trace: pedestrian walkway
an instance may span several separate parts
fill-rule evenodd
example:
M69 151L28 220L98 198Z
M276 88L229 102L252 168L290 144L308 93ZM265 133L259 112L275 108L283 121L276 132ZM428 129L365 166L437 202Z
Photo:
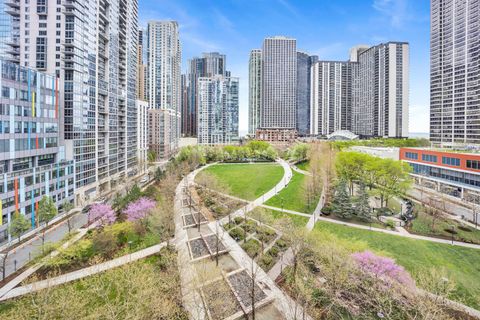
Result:
M56 277L40 281L23 286L15 288L11 290L3 296L0 296L0 301L2 301L45 289L77 280L100 273L101 272L115 268L139 260L157 253L167 245L167 241L151 247L102 263L72 272Z
M256 288L255 300L259 300L254 304L257 311L262 310L261 306L271 303L285 319L298 319L303 312L301 307L295 306L296 302L282 292L261 268L251 259L234 239L222 228L218 226L219 221L210 221L207 225L185 226L185 216L191 216L191 208L183 203L183 198L188 198L188 187L193 186L196 175L202 168L193 172L183 179L177 187L175 201L175 231L183 299L184 305L193 319L207 319L212 311L204 292L204 287L217 281L225 281L233 294L232 298L240 307L241 311L227 317L234 319L240 317L245 313L250 313L252 308L248 292L244 286L252 281L243 282L243 287L237 281L243 277L253 278ZM199 263L211 261L217 255L205 239L212 238L220 241L224 253L223 258L230 257L235 261L236 265L233 270L223 270L221 275L207 282L199 275L196 267ZM287 185L293 175L287 163L279 159L278 162L284 167L284 177L274 188L257 199L248 203L242 208L233 213L230 218L245 214L266 201ZM228 216L221 220L228 223ZM310 319L307 315L304 319ZM293 310L297 310L295 315Z

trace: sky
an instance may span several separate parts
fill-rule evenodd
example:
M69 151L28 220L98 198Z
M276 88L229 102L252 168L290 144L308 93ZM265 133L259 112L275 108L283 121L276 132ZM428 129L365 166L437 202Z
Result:
M313 55L318 55L320 60L347 60L350 48L359 44L373 45L389 41L405 41L410 43L410 132L429 132L429 47L430 9L428 0L139 0L139 14L140 26L145 27L150 20L175 20L179 22L182 51L182 73L186 72L186 61L205 52L221 52L227 55L227 69L231 71L232 75L240 78L240 132L244 133L248 127L248 66L249 54L252 49L261 48L264 37L279 35L289 36L297 39L297 49Z

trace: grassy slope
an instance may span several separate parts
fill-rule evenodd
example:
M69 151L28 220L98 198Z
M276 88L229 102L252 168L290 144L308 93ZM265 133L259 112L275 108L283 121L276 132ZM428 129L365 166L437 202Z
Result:
M399 264L403 266L415 276L419 272L434 269L440 270L443 269L448 273L448 277L457 283L458 289L454 294L454 298L478 309L480 306L480 283L478 276L480 273L480 250L460 247L420 240L411 239L365 230L361 230L345 226L322 222L318 222L315 228L319 231L327 231L345 239L352 240L359 240L364 242L373 250L382 252L396 259Z
M221 184L227 185L230 189L230 194L237 197L249 200L254 200L272 188L282 179L284 172L283 168L277 164L219 164L208 167L198 175L207 174L211 174L216 177Z
M284 217L287 217L291 219L296 226L302 227L306 225L308 221L308 218L306 217L290 214L283 212L274 210L270 210L266 209L266 210L271 217L276 220L276 219L280 219Z
M287 209L299 212L306 213L312 213L316 206L318 201L318 197L310 206L307 205L305 197L304 187L304 183L306 176L297 172L293 171L292 179L286 188L282 189L276 196L270 199L265 203L268 205L273 206L281 208L282 204L282 197L284 201L284 209Z
M309 161L307 160L308 161L304 161L297 164L295 165L301 170L308 171L309 169Z
M480 230L476 230L472 228L468 228L472 231L465 231L458 228L461 225L456 221L451 220L442 217L436 220L434 227L434 230L432 230L432 217L421 210L418 214L417 218L412 221L412 226L408 228L411 232L422 235L433 236L441 237L449 239L451 238L451 234L444 229L450 229L453 224L457 233L458 234L454 234L455 240L472 242L475 243L480 244Z

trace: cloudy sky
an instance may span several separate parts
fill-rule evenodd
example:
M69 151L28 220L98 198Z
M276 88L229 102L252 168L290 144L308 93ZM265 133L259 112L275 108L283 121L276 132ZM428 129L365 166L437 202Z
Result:
M248 62L250 49L261 48L263 38L275 35L284 35L296 38L298 49L316 55L325 60L347 60L350 47L360 44L372 45L388 41L406 41L410 43L410 132L429 132L429 0L139 0L140 24L145 27L150 20L177 20L180 25L180 36L182 44L183 73L185 72L187 59L201 55L202 52L217 51L227 55L227 67L233 75L240 78L240 128L242 132L247 130L248 120Z

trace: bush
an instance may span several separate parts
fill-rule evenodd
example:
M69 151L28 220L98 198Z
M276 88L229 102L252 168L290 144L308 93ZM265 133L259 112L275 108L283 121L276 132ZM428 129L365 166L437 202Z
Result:
M390 219L388 219L385 224L388 228L395 229L396 226L395 221L394 221Z
M277 248L284 249L287 247L287 242L283 239L281 238L277 240L275 245L279 247Z
M257 229L258 239L265 243L267 243L273 239L275 237L276 233L275 231L270 228L264 226L262 227L258 227Z
M253 258L254 257L256 257L260 252L260 245L258 241L253 239L249 239L248 241L243 244L241 246L248 255Z
M60 268L68 265L72 263L80 263L85 262L93 256L94 252L92 240L86 239L82 239L77 242L73 245L65 249L61 250L57 256L45 260L45 267L56 268Z
M116 239L113 235L112 233L98 233L94 235L92 239L93 247L95 254L99 254L103 256L105 258L111 258L118 248L116 241Z
M275 261L274 260L272 256L271 256L267 253L260 258L259 263L262 268L266 271L270 270L273 266Z
M242 217L235 217L234 219L234 223L238 225L244 222L244 218Z
M238 228L235 228L229 231L229 235L237 241L246 239L245 238L244 235L244 231L242 229Z
M278 246L275 244L267 253L273 257L277 257L280 251Z
M329 204L327 205L325 205L321 210L322 214L326 215L327 216L328 216L333 213L333 209L331 205Z

